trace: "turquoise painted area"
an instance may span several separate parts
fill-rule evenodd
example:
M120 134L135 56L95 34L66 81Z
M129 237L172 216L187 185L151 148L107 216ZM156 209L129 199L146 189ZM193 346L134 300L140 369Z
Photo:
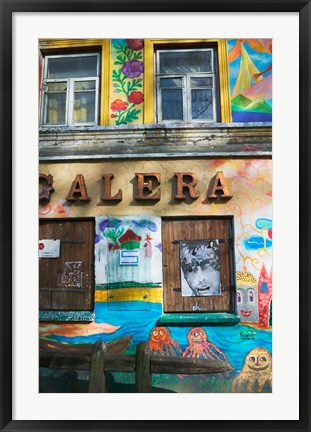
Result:
M132 335L132 341L129 351L133 352L134 346L140 343L148 341L151 330L155 327L158 320L162 313L162 305L154 303L151 304L151 309L147 311L129 310L123 312L107 310L107 303L96 303L95 308L96 322L104 322L115 325L120 326L118 330L112 334L101 334L79 337L73 337L53 336L53 340L69 343L94 343L98 340L109 342L125 336ZM201 326L206 331L209 340L218 346L227 356L231 364L237 371L241 370L246 354L255 347L260 347L268 349L271 353L272 347L272 332L269 330L259 330L249 326L238 324L231 327L223 327ZM183 350L188 346L187 335L192 326L183 326L168 327L172 338L175 339ZM249 332L255 332L254 339L242 339L240 335Z
M260 218L256 220L256 227L260 229L266 229L271 230L272 228L272 220L270 219L264 218Z

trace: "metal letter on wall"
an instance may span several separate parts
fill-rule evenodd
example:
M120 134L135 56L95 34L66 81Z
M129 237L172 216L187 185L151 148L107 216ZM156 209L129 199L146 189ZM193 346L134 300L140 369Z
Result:
M160 173L135 173L135 174L137 178L137 193L135 197L136 200L160 200L161 194L160 188L152 195L151 196L151 192L155 190L155 188L153 180L155 180L158 184L156 187L160 185ZM146 196L145 192L146 190L147 194Z
M40 194L39 195L39 201L50 201L52 191L53 192L54 192L53 181L53 177L51 174L47 175L40 173L39 176L39 183L41 179L42 180L47 184L42 184L42 190Z
M120 188L117 194L113 196L111 196L111 182L114 177L114 175L112 174L101 174L102 179L103 177L104 183L104 187L103 194L101 198L104 201L121 201L122 199L122 191Z
M188 190L189 195L192 199L196 199L199 198L199 191L195 191L194 188L197 185L198 179L195 173L189 172L175 172L174 175L177 179L177 192L175 196L175 199L185 199L186 197L184 193L184 189L187 188ZM191 182L185 182L185 181L186 176L191 178Z
M68 197L66 199L69 201L78 201L76 200L85 201L90 201L91 199L92 198L88 197L84 177L82 174L77 174L71 186ZM75 195L79 195L80 196L75 196Z
M228 198L226 199L232 198L233 195L231 195L225 181L225 179L222 171L218 171L215 176L211 193L208 196L209 199L214 199L218 197L221 198Z

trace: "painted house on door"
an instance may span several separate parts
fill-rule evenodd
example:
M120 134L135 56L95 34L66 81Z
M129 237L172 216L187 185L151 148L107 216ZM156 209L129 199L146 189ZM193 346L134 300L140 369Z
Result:
M39 192L40 244L45 245L50 240L59 242L59 255L39 257L40 313L40 348L72 352L103 340L111 353L135 355L138 344L146 342L151 354L187 358L207 359L227 365L227 372L203 375L153 375L153 391L194 392L271 392L272 318L272 95L272 41L267 39L207 39L201 40L132 39L40 40L40 67ZM85 391L88 375L79 371L68 385L63 372L40 368L40 391ZM135 380L132 373L111 372L107 383L109 392L135 391ZM250 374L249 385L244 380L246 368ZM252 361L258 362L258 368L252 368Z

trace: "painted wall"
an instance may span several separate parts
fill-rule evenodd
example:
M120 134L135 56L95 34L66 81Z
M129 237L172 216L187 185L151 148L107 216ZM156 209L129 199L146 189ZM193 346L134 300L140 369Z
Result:
M146 161L75 163L66 164L66 171L62 164L41 164L40 173L53 175L55 191L52 195L50 203L39 207L40 218L87 217L96 217L96 238L94 247L96 283L95 302L95 322L88 324L40 323L40 338L44 342L75 344L92 343L100 339L113 346L115 350L132 353L140 342L149 341L149 348L154 355L170 355L208 358L230 362L232 371L221 374L196 377L171 375L163 376L154 376L153 385L163 391L196 392L262 392L271 391L272 313L271 305L272 297L272 161L263 159L207 160L172 160ZM234 216L237 296L237 307L242 323L231 327L159 327L156 323L162 312L161 216L230 215ZM138 202L133 197L136 172L157 172L161 174L161 200L154 202ZM200 197L196 200L175 201L174 196L174 172L196 172L198 179L196 190L200 191ZM232 198L225 202L209 202L206 197L210 181L218 171L223 171ZM84 175L88 194L92 201L85 203L70 203L66 201L71 184L77 173ZM102 182L101 176L105 173L113 173L112 196L122 189L123 200L114 204L101 202ZM114 372L112 387L115 391L131 391L134 377ZM123 268L119 264L121 250L138 250L140 265Z
M272 122L272 39L230 39L228 42L228 53L231 98L232 118L233 122Z
M143 104L144 100L143 87L143 76L144 68L143 55L144 41L141 39L112 39L111 43L112 57L111 96L110 112L111 124L117 125L124 124L143 124Z
M231 105L233 122L272 122L272 39L228 39L228 53L230 88ZM148 94L144 94L143 86L144 82L144 39L111 39L111 56L112 69L110 95L110 121L112 125L131 124L140 124L144 123L143 114L144 99L148 99Z

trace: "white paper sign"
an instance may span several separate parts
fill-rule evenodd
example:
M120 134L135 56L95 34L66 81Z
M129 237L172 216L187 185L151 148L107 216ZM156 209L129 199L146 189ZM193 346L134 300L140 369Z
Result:
M58 258L60 254L60 240L42 239L43 240L39 240L39 258Z
M127 265L134 266L139 265L139 250L121 250L120 253L120 265Z

